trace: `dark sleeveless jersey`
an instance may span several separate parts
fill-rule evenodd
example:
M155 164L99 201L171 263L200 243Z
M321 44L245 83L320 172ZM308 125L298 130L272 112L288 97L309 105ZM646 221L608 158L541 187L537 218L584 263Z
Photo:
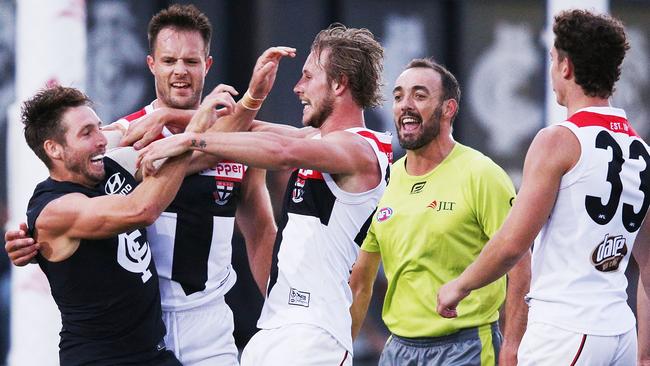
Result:
M62 321L60 348L60 365L97 365L142 364L157 356L166 329L162 321L157 272L151 254L144 228L103 239L90 240L82 239L78 248L72 256L60 262L51 262L39 255L38 262L48 279L53 297L61 313ZM48 203L68 193L81 193L89 197L95 197L111 194L129 194L138 184L130 173L106 156L104 162L106 173L105 179L93 189L75 183L55 181L49 178L38 184L29 203L27 213L29 228L33 231L38 216Z
M174 200L161 216L147 230L159 276L163 311L185 310L201 306L226 293L236 282L236 274L231 264L232 252L232 241L236 210L241 199L242 183L248 167L239 163L224 161L214 167L186 177L182 183ZM130 123L137 119L154 111L153 102L140 110L114 122L128 129ZM161 139L172 135L165 127L157 139Z

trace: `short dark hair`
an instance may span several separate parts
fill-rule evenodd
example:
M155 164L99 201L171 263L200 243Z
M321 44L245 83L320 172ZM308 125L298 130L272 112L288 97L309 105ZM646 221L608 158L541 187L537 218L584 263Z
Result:
M621 21L607 15L598 15L585 10L576 9L560 12L554 19L553 31L555 35L554 46L558 52L559 62L568 56L574 67L575 80L587 96L607 98L614 92L614 84L619 79L621 71L621 65L627 51L630 47Z
M343 75L347 78L352 95L356 103L362 108L374 107L381 104L382 98L380 90L383 67L383 48L368 29L347 28L344 24L333 23L326 29L319 32L312 43L311 50L319 56L325 50L330 49L329 57L323 65L329 81L340 81Z
M43 145L45 141L50 139L62 144L65 144L65 137L66 129L62 122L62 118L65 112L70 108L82 106L91 106L92 102L86 95L77 89L69 87L57 86L43 89L38 92L30 99L23 103L21 111L21 119L24 126L24 135L27 143L34 152L45 164L49 168L51 168L51 161L44 149Z
M186 5L174 4L154 15L150 21L148 27L148 38L150 53L153 57L157 37L160 31L165 28L172 28L176 30L187 31L196 31L200 33L205 45L205 56L209 54L212 31L212 26L207 16L203 13L195 6L191 4Z
M405 70L413 68L428 68L433 70L438 73L441 77L442 94L440 97L440 102L450 99L454 99L459 107L460 106L461 94L461 90L458 82L455 76L444 66L436 62L430 58L417 58L410 61L405 68ZM459 108L457 108L456 112L452 118L452 123L459 110Z

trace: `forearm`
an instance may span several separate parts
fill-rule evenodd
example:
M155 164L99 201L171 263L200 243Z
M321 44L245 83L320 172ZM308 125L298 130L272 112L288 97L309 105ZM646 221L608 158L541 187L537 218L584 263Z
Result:
M187 148L195 151L199 151L213 155L223 160L233 160L247 165L265 169L286 169L293 167L291 163L291 154L288 149L288 144L287 139L272 133L257 133L243 132L241 133L216 133L188 134L185 143Z
M650 275L646 274L650 271L645 267L646 276L642 279L644 270L640 265L641 271L639 278L637 294L637 313L638 335L638 353L639 365L644 366L650 366L650 297Z
M502 231L499 231L486 245L478 257L463 273L458 279L461 289L468 291L472 291L476 289L481 288L497 280L502 277L515 266L518 262L529 250L529 248L523 248L506 239L502 239ZM498 248L496 243L499 243Z
M353 289L353 301L350 310L351 315L352 319L352 340L356 339L359 334L367 313L372 296L373 291L372 286L365 287Z
M518 348L526 328L527 324L528 307L524 299L530 288L531 266L531 256L529 251L519 261L507 274L508 279L505 306L505 312L503 332L504 336L504 341L502 350L516 354Z
M174 198L185 176L186 171L191 155L190 151L178 156L168 159L161 167L158 173L155 175L145 177L144 179L128 197L131 201L129 204L142 212L143 219L150 224L167 208Z
M372 296L374 283L378 270L381 258L379 252L367 252L362 249L359 256L353 267L349 282L353 297L353 301L350 310L352 321L352 327L351 332L353 340L358 336L366 316Z
M254 279L263 297L266 297L267 284L269 278L272 259L273 245L275 236L273 232L269 232L266 238L260 239L259 245L247 245L248 257L249 266Z

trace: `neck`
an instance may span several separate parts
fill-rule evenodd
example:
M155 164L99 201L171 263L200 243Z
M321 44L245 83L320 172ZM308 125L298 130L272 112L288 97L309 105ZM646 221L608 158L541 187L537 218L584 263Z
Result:
M183 108L171 107L165 104L161 99L162 98L157 97L152 103L154 109L165 108L183 109L187 109L187 108ZM189 109L193 109L195 110L199 108L200 103L197 103L193 108L189 108Z
M407 150L406 155L406 170L408 174L417 176L426 174L438 166L451 152L456 143L453 138L450 132L448 130L444 135L442 130L439 135L426 145L416 150Z
M363 111L356 103L343 103L345 104L335 105L335 106L331 114L319 128L321 135L323 136L331 132L357 127L365 127L365 123Z
M578 110L589 107L606 107L610 106L608 98L594 97L585 95L581 88L581 87L577 86L568 94L566 99L567 117L568 117L576 113Z
M88 188L92 188L95 187L96 183L87 181L78 175L65 169L59 169L55 167L49 170L49 174L50 178L56 181L61 182L69 182L79 184Z

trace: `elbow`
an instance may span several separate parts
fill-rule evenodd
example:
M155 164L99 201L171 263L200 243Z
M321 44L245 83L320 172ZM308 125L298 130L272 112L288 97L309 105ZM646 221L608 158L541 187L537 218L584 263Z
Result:
M299 166L301 161L299 153L300 154L297 150L296 142L289 142L285 141L275 145L268 153L275 157L276 161L276 167L280 170L287 170L295 168Z
M353 301L363 300L367 300L372 297L373 289L373 281L359 280L360 279L351 278L350 282L350 286L353 296Z
M513 235L509 235L509 233L502 231L500 237L496 238L496 241L500 244L498 249L499 255L504 263L508 265L508 268L512 268L520 262L526 260L530 263L530 248L532 243L527 241L523 238Z
M164 209L164 207L161 207L159 204L153 203L141 205L135 208L133 215L138 226L143 227L152 225L157 219L160 215Z

